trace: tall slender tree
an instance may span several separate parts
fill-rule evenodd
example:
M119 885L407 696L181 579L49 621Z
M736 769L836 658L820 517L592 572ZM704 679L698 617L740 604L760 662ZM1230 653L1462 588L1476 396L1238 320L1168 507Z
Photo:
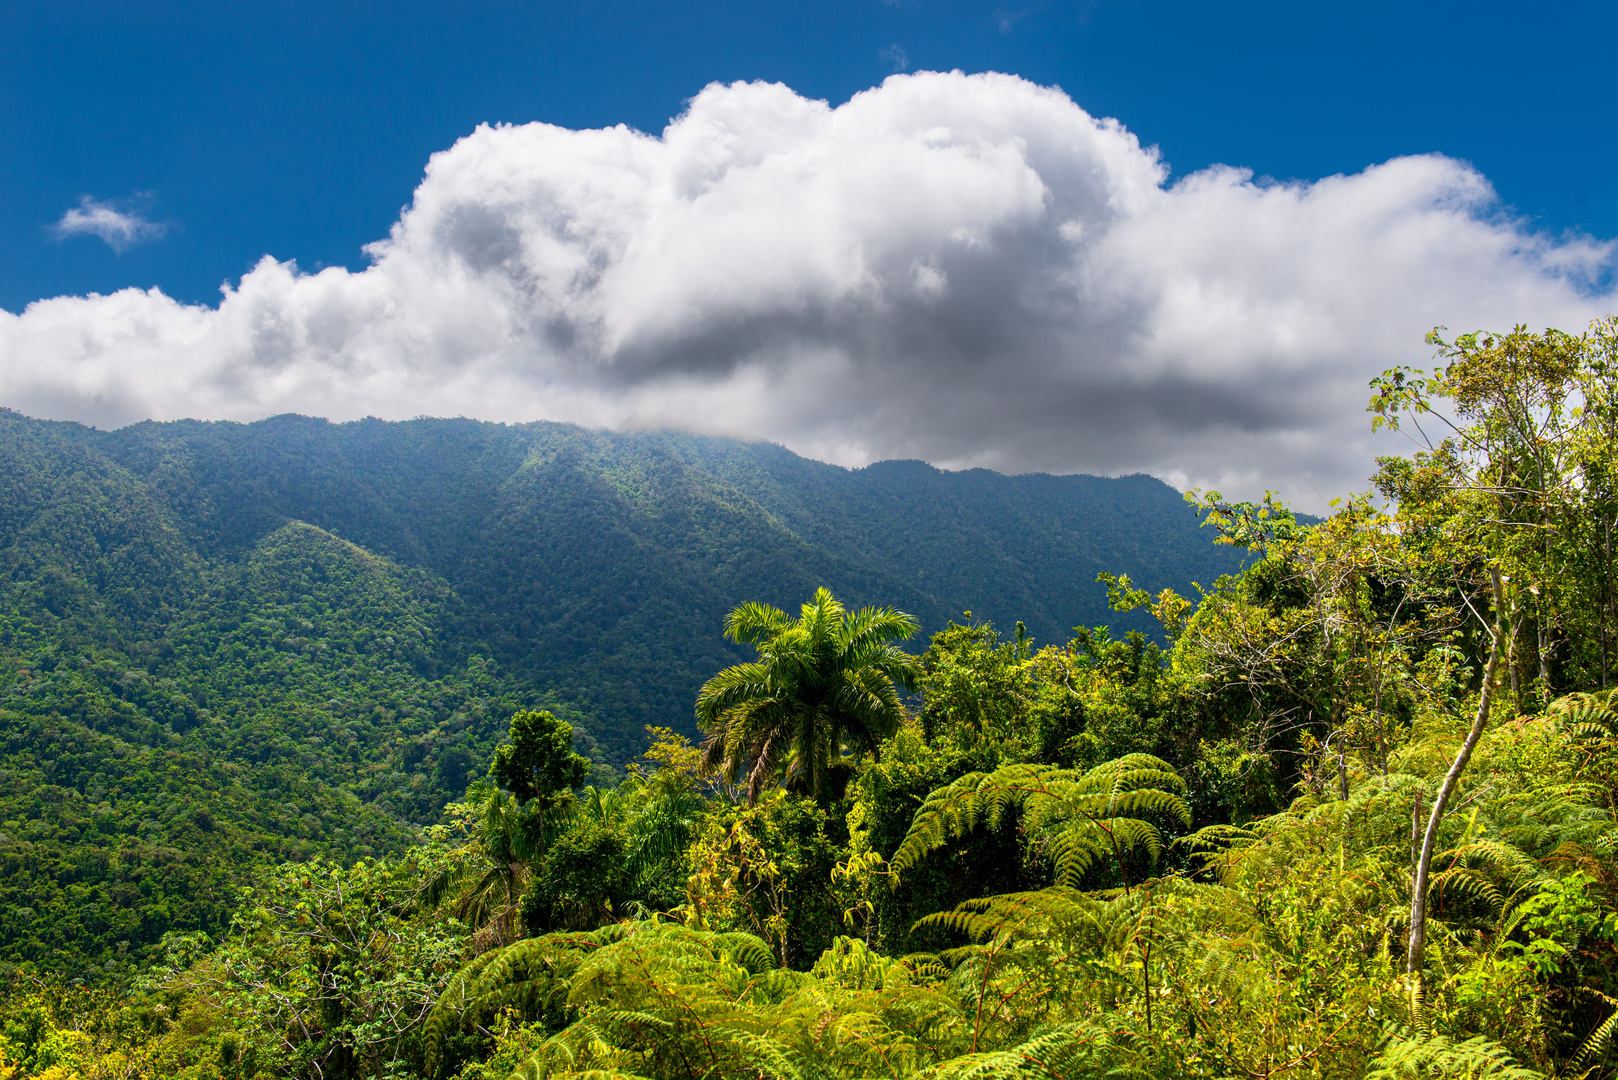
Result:
M1612 402L1618 397L1618 322L1609 316L1578 337L1553 329L1534 334L1520 324L1507 334L1473 333L1445 342L1438 327L1427 336L1444 365L1430 377L1418 369L1395 368L1372 381L1374 426L1401 430L1401 418L1408 418L1427 444L1414 461L1380 458L1379 488L1398 499L1403 522L1437 522L1435 550L1460 572L1487 568L1492 616L1465 600L1485 629L1489 645L1474 721L1435 795L1424 830L1418 801L1412 824L1414 858L1407 973L1411 986L1413 1016L1421 1020L1430 865L1448 804L1491 716L1497 670L1504 668L1517 712L1536 712L1554 693L1553 659L1561 652L1565 668L1606 679L1606 606L1611 560L1591 553L1607 540L1589 528L1590 518L1606 518L1611 457ZM1519 632L1525 620L1533 627L1534 645L1529 663L1517 653ZM1450 431L1437 445L1429 440L1420 422L1428 417Z
M533 812L537 819L537 855L541 864L550 841L545 829L546 811L558 812L572 797L572 792L583 785L589 774L589 761L572 750L573 728L546 710L523 710L513 715L509 729L509 742L497 747L488 775L502 788L511 792L520 806Z
M881 741L896 731L904 715L899 690L913 690L921 673L920 663L894 644L915 634L918 624L914 617L891 608L866 607L850 614L829 590L820 587L794 620L772 606L749 602L734 609L726 619L725 636L757 649L758 659L722 670L703 685L695 702L697 717L708 735L705 765L735 778L745 773L748 802L754 804L763 785L783 776L788 784L825 799L831 772L848 758L874 752Z

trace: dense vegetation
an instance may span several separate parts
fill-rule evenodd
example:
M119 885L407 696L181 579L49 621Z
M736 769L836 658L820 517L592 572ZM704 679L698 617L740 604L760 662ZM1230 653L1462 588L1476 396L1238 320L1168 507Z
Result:
M335 424L291 416L255 424L144 424L112 433L0 413L0 962L99 984L155 958L167 931L224 932L238 888L258 865L399 855L480 775L518 707L542 707L569 721L601 784L647 746L647 724L696 734L690 703L703 680L741 655L718 634L727 611L747 599L787 602L825 583L850 601L895 600L934 630L962 611L1019 612L1052 636L1106 611L1094 576L1108 550L1163 586L1215 578L1236 560L1209 547L1175 492L1155 480L945 474L916 463L889 463L854 472L803 460L773 446L658 434L616 435L548 423L513 427L462 421Z
M914 620L895 606L854 606L818 589L793 613L753 599L733 608L725 632L740 649L692 692L705 746L663 727L615 783L576 751L571 723L551 709L515 709L485 772L403 856L340 862L314 852L266 871L237 900L225 933L167 933L160 961L101 989L19 972L0 1014L0 1067L28 1076L580 1078L850 1078L1615 1076L1618 1056L1618 701L1609 685L1618 648L1618 601L1610 538L1618 519L1618 319L1578 336L1555 332L1437 338L1438 371L1391 370L1375 381L1374 421L1417 436L1415 452L1382 460L1370 493L1311 525L1271 499L1235 504L1212 492L1192 494L1218 538L1252 558L1197 599L1102 573L1112 608L1153 614L1162 637L1092 627L1053 645L973 618L944 625L915 656L896 647Z

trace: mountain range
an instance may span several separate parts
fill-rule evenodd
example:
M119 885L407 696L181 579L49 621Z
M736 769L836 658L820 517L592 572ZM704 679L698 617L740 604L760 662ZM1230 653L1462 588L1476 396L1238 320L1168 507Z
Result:
M1178 492L1155 478L944 472L918 461L888 461L853 470L805 459L778 446L668 432L608 432L555 423L504 425L465 420L339 423L288 415L253 423L178 421L104 431L0 411L0 958L40 963L104 954L112 941L149 949L167 929L219 927L239 865L269 859L360 856L398 850L481 770L515 707L545 706L573 723L602 780L645 747L647 724L695 734L691 705L700 682L745 654L720 636L725 613L747 599L793 609L822 584L850 605L892 605L917 616L926 634L954 621L1023 622L1036 642L1063 643L1076 625L1149 630L1141 618L1110 612L1097 572L1127 573L1143 588L1190 590L1238 567L1234 552L1214 545Z

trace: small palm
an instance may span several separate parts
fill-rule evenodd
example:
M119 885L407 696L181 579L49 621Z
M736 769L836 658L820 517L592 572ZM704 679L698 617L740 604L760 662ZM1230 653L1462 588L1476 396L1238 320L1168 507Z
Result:
M475 808L475 827L452 866L426 883L422 901L431 909L447 902L457 918L474 929L496 946L516 939L516 921L521 895L530 876L529 864L538 852L539 831L536 817L519 806L513 796L484 781L468 792L468 806Z

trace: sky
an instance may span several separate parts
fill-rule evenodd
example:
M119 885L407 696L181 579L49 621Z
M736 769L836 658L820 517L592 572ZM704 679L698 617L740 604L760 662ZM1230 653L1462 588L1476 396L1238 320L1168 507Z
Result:
M1613 309L1613 237L1618 236L1618 101L1599 44L1618 31L1614 4L1011 2L914 0L757 4L314 3L112 4L11 0L0 16L0 406L107 426L185 416L247 420L290 410L340 418L438 415L678 428L777 441L847 466L895 456L1008 471L1135 472L1246 495L1274 487L1317 512L1328 497L1363 486L1373 455L1399 449L1368 432L1365 381L1390 364L1424 362L1429 327L1578 326Z

